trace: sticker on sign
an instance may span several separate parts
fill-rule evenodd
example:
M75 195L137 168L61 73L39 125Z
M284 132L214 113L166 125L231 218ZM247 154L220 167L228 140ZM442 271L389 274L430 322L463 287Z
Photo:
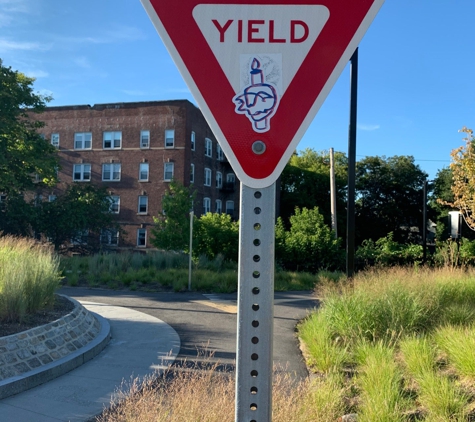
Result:
M276 180L378 11L385 0L311 0L303 1L261 0L258 5L242 0L219 0L211 4L196 0L182 0L175 2L160 0L141 0L164 43L172 56L239 179L246 185L255 188L267 187Z

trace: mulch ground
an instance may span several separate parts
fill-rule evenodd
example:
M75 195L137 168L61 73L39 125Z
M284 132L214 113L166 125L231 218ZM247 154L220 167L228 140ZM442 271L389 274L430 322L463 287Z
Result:
M56 295L55 303L51 309L42 310L26 316L21 322L15 321L16 322L8 321L0 321L0 337L11 335L52 322L70 313L74 308L74 303L62 296Z

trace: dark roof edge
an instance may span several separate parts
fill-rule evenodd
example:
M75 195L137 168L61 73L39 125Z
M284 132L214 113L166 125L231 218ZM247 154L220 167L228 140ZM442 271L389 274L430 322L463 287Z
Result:
M180 103L193 106L193 107L198 108L192 103L186 99L178 99L176 100L150 101L136 102L128 102L106 103L90 105L74 105L56 106L52 106L46 107L45 111L66 110L88 110L86 109L95 110L113 109L122 108L128 108L145 107L161 105L161 106L172 105L180 105Z

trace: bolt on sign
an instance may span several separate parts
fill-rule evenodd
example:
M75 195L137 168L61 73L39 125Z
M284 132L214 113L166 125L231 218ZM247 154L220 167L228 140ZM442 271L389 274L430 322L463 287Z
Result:
M141 0L151 19L184 78L198 104L240 180L249 187L268 187L277 179L291 155L385 0L262 0L258 1L228 0L176 0Z

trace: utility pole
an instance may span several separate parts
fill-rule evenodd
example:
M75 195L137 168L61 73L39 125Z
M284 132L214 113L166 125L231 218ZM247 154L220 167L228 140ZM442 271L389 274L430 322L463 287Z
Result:
M348 152L348 182L347 215L347 260L346 264L347 276L349 278L353 277L354 271L355 239L355 178L356 156L356 136L357 114L357 94L358 72L358 47L351 58L350 77L350 116L349 129Z
M336 183L335 179L334 156L334 149L330 147L330 182L331 204L331 214L332 230L334 233L335 240L337 237L337 226L336 193Z

